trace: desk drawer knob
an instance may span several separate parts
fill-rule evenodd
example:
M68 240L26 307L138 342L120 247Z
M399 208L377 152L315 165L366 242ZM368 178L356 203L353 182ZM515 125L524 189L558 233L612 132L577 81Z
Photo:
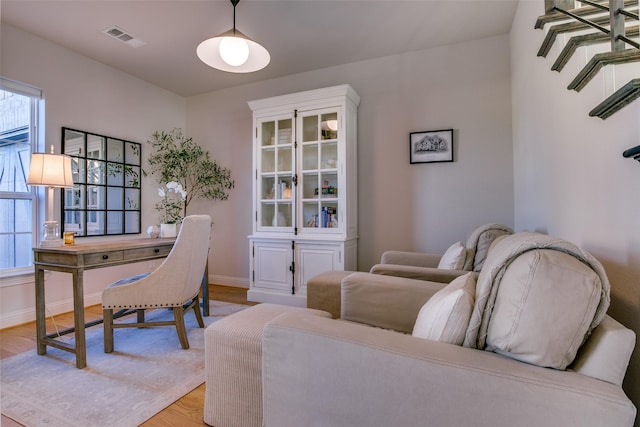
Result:
M154 253L159 253L160 251L160 249L159 248L155 248L154 251Z
M104 260L106 260L110 257L109 256L105 254L105 255L102 256L103 261Z

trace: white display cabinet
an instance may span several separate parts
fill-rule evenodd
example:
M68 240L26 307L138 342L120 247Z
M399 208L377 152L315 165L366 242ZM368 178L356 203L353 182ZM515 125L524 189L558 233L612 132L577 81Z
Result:
M314 275L331 270L357 270L357 113L359 97L348 84L248 102L253 114L253 174L253 199L254 223L250 243L250 282L248 300L306 306L306 282Z

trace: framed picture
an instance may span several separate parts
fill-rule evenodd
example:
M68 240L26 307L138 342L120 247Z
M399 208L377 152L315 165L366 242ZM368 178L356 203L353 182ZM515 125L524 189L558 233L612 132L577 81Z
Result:
M454 149L453 134L453 129L442 130L415 132L410 133L410 164L438 162L453 162L453 153Z

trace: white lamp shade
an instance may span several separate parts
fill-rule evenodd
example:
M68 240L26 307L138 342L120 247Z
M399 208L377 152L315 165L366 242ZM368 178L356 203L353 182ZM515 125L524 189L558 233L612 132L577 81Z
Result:
M270 61L270 55L268 51L258 43L252 40L238 30L232 29L213 38L208 39L200 43L196 50L198 58L206 64L214 68L224 71L236 73L247 73L257 71L267 66ZM249 54L247 60L243 63L239 65L231 65L224 60L220 53L220 43L226 37L235 37L244 39L248 46L249 50Z
M31 157L30 168L27 183L31 185L55 187L74 187L72 173L72 164L71 157L65 155L61 155L42 153L33 153Z

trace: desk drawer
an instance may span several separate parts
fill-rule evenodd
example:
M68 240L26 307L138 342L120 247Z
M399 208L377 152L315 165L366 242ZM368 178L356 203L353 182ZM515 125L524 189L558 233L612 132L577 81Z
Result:
M170 252L172 248L172 245L161 246L144 248L129 249L124 251L124 260L140 259L162 257L166 257Z
M85 266L104 264L121 261L124 259L124 251L120 250L118 251L108 251L97 253L86 254L84 257L84 262Z

